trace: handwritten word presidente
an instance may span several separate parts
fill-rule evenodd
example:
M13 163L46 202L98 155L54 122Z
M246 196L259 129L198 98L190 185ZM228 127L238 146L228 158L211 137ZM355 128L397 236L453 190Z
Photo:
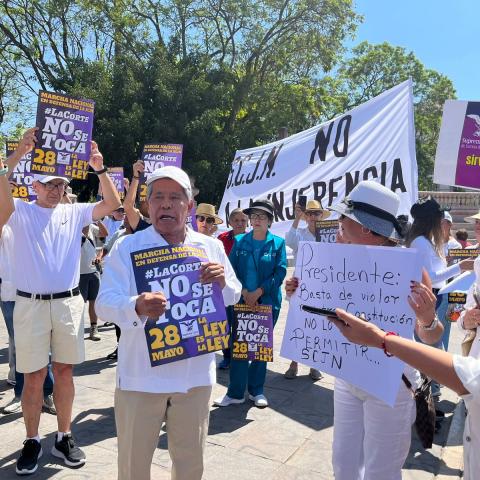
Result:
M377 165L370 166L361 171L346 172L342 175L323 181L317 181L299 188L292 189L291 202L286 202L285 198L290 192L278 191L267 194L267 198L271 200L274 206L275 214L275 221L293 220L295 216L295 206L299 197L312 191L312 198L330 207L343 190L347 196L361 180L378 179L380 183L395 192L398 190L404 194L407 190L403 177L402 164L400 158L395 158L393 163L384 161ZM227 203L225 207L226 217L229 218L230 213L234 208L249 208L255 199L251 198ZM225 189L233 188L244 183L252 183L254 179L259 181L263 179L263 173L256 178L249 175L244 179L240 179L238 184L232 180L233 173Z
M313 247L307 243L302 246L301 252L300 279L306 278L311 279L318 280L322 283L328 283L332 282L341 283L364 283L381 284L391 286L397 286L398 282L395 278L395 274L389 270L379 271L378 263L374 260L372 270L361 269L355 270L347 266L347 258L343 258L341 267L331 265L323 267L315 266L309 266L314 258ZM397 277L400 277L400 273L397 273Z

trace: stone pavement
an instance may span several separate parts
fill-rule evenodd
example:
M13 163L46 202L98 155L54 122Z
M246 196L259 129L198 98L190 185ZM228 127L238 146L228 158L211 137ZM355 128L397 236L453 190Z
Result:
M285 380L282 375L290 362L278 356L288 305L284 305L276 330L275 349L276 361L269 365L265 393L271 404L270 408L261 410L254 407L251 402L222 409L212 407L206 452L204 480L240 479L285 480L333 480L331 457L333 411L333 377L328 377L316 382L309 379L307 367L300 367L300 376L294 380ZM56 417L42 413L40 430L44 452L39 468L33 479L116 479L116 443L113 408L116 363L104 358L116 347L113 327L100 327L102 339L99 343L86 340L87 361L76 369L76 395L73 414L73 433L87 455L87 464L77 471L58 464L49 452L53 443L53 435L56 430ZM422 448L414 433L411 449L403 471L403 478L407 480L456 479L460 477L461 459L461 437L464 416L461 407L456 409L453 434L447 436L458 399L451 391L443 389L440 407L446 414L446 419L432 449L427 451ZM25 434L22 416L18 415L0 416L0 478L4 480L16 478L14 465ZM5 379L8 371L7 358L7 338L3 320L0 321L0 405L7 403L13 394ZM169 479L170 462L167 447L166 433L162 432L153 460L152 480ZM220 396L226 391L228 372L220 372L212 397ZM451 339L452 351L458 351L461 337L453 325Z

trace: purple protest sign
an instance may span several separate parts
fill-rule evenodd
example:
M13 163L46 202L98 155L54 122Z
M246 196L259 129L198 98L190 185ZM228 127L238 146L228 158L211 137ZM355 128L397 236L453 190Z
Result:
M111 179L114 184L116 189L119 193L120 199L124 199L125 186L124 185L124 171L123 167L110 167L107 173Z
M36 193L32 186L34 179L33 175L30 171L31 165L32 152L30 152L22 157L14 169L9 176L9 181L11 184L13 197L26 201L34 201L37 197ZM18 146L18 141L6 141L6 154L7 158L15 151Z
M196 209L194 206L190 211L188 215L186 220L186 224L195 231L198 231L198 228L196 220Z
M455 184L467 187L480 188L480 177L477 172L480 164L480 102L468 102L467 106L459 145L455 178Z
M55 175L76 179L86 180L91 146L94 111L94 101L85 99L79 99L62 94L40 91L38 100L36 125L39 129L36 135L38 140L31 165L31 172L36 174Z
M179 144L145 144L141 159L144 163L145 168L139 179L139 201L146 201L147 194L146 181L153 172L158 168L166 166L176 166L180 168L182 165L183 145Z
M250 361L256 360L269 362L273 362L273 326L272 305L258 305L251 307L245 304L237 304L233 307L234 315L234 333L232 353L232 359Z
M315 240L318 242L335 243L337 234L339 228L339 224L338 220L325 220L321 221L315 221Z
M229 332L228 323L221 288L217 283L202 284L199 279L201 264L209 261L204 249L189 245L171 245L162 247L147 249L131 253L131 257L138 293L147 292L163 292L167 299L167 311L158 319L148 318L145 324L145 332L150 362L152 367L228 348Z

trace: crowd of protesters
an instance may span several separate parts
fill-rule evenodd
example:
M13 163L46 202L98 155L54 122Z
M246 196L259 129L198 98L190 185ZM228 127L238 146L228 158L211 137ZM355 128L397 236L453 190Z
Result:
M332 461L335 479L398 480L411 444L411 428L416 412L411 390L420 384L420 371L439 381L433 393L439 397L441 384L451 388L464 397L468 410L465 449L465 479L473 480L480 467L476 451L480 445L480 337L475 334L480 322L480 295L474 282L457 325L472 340L468 358L448 354L450 323L446 318L447 298L439 292L446 282L465 271L480 273L480 263L471 259L452 262L447 251L456 248L472 248L464 231L456 231L457 241L451 234L453 219L432 197L418 201L411 209L412 224L398 217L399 195L373 181L361 181L342 202L326 210L316 199L295 206L295 218L285 240L269 231L276 217L273 203L266 198L255 199L247 209L234 209L227 220L232 229L219 233L217 229L225 223L212 204L200 203L195 209L196 230L187 221L194 204L191 181L185 171L176 167L160 167L147 178L147 200L136 202L143 161L135 162L131 182L126 181L123 205L103 163L103 156L93 141L89 166L98 177L103 197L96 203L71 202L67 193L68 178L36 175L32 184L38 199L29 203L13 198L7 174L36 143L36 129L27 130L15 152L5 161L0 160L0 281L1 306L9 341L9 381L14 387L13 396L3 408L3 414L23 413L26 435L15 466L17 475L34 474L43 451L39 428L42 408L57 417L58 426L51 453L70 467L81 467L87 459L71 432L71 420L74 397L73 366L85 360L85 340L101 341L98 320L114 324L118 346L107 358L118 361L114 406L118 445L118 479L149 479L152 460L162 425L166 425L174 480L201 480L212 388L216 380L215 368L229 370L229 384L226 393L212 403L220 408L245 402L246 396L259 409L270 405L264 389L268 362L233 360L230 348L223 348L223 357L217 367L213 352L152 368L145 352L145 319L163 316L170 304L164 292L137 292L130 253L154 247L193 245L203 249L209 259L200 268L200 283L219 285L230 326L234 329L233 304L272 305L273 325L277 323L282 303L282 288L287 272L287 245L296 259L299 241L315 241L316 223L335 213L339 218L338 243L398 248L403 245L418 249L423 268L422 282L412 282L410 296L402 300L415 312L415 339L388 336L378 328L339 309L337 319L331 319L350 341L382 349L406 361L404 376L393 407L344 380L336 378L334 390L334 428ZM299 284L295 276L284 283L287 297L294 294ZM293 361L284 375L288 380L298 376L298 364ZM480 213L465 220L474 224L478 243L480 236ZM309 376L314 382L323 379L319 370L310 367ZM84 337L84 321L89 318L88 336Z

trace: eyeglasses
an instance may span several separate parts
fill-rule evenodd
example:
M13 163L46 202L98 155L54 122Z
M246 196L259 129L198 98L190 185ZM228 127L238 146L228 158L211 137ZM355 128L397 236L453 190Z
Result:
M306 211L305 214L307 216L322 216L323 214L323 212L321 211Z
M202 223L206 221L207 224L212 224L215 222L215 218L211 217L206 217L202 215L196 215L196 217L197 221L202 222Z
M264 220L268 218L266 214L259 214L253 213L248 217L252 220Z
M48 183L43 184L45 187L47 191L53 191L56 189L60 192L65 189L66 186L64 182L56 184L48 182Z

